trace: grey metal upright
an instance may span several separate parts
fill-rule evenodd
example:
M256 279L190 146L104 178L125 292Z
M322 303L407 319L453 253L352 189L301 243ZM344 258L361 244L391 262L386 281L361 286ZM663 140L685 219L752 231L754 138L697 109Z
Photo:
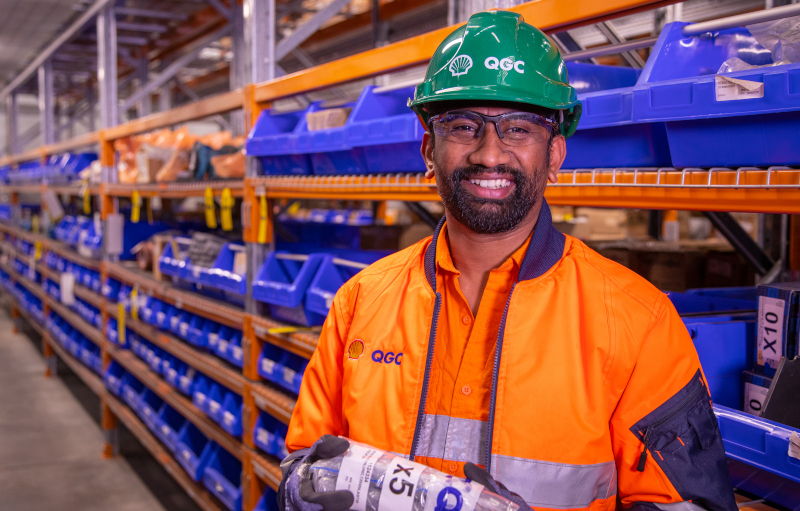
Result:
M21 147L19 133L19 110L17 96L16 92L12 92L6 99L6 153L10 155L21 152Z
M118 125L118 96L117 81L118 77L117 62L117 33L115 16L113 4L103 8L97 16L97 35L98 55L97 78L100 109L101 129L109 128Z
M245 76L248 83L258 83L274 79L276 74L275 44L276 16L275 0L243 0L244 45L247 52L244 61ZM246 243L246 249L248 265L247 270L248 276L247 280L246 311L252 314L258 314L257 302L253 299L252 290L252 278L265 259L267 253L274 248L274 242L266 245L255 243ZM258 164L254 158L247 158L246 177L255 177L258 173ZM244 205L244 209L260 207L257 204ZM246 119L248 125L250 120Z
M232 2L229 21L231 28L232 52L233 56L229 73L229 89L234 90L244 87L248 82L246 72L246 57L247 53L245 44L244 25L244 7L237 2ZM233 136L238 136L244 134L244 113L242 109L231 112L231 130Z
M48 59L41 64L38 70L38 99L40 126L40 132L42 136L42 144L51 144L55 142L55 110L53 72L51 59Z

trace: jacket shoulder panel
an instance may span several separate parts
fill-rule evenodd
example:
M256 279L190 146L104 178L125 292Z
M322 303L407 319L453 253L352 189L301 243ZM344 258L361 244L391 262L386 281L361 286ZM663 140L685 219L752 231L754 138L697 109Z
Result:
M601 255L576 238L567 235L569 243L565 256L574 258L578 264L583 263L589 266L606 280L614 291L625 296L648 312L651 316L651 321L654 322L662 311L666 295L643 277L626 267Z

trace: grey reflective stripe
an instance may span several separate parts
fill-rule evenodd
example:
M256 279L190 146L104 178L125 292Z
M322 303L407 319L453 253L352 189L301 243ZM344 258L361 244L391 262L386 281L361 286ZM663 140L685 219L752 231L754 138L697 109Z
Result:
M520 495L530 506L559 509L586 508L598 499L605 499L617 494L617 472L613 461L588 465L574 465L519 458L493 454L492 476L498 481L503 483L509 490Z
M415 455L462 462L468 461L479 464L488 425L485 421L458 418L442 415L433 415L425 414L424 423Z
M688 501L679 502L666 504L660 503L653 503L656 507L662 510L667 511L706 511L703 507Z

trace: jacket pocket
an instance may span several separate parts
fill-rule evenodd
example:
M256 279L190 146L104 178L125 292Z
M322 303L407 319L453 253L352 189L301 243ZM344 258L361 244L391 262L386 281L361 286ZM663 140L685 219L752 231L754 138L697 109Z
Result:
M667 401L634 425L631 430L643 443L643 458L650 454L684 500L690 501L715 511L727 511L736 508L727 466L727 462L717 421L699 370L687 385ZM645 464L643 460L637 468L643 471Z

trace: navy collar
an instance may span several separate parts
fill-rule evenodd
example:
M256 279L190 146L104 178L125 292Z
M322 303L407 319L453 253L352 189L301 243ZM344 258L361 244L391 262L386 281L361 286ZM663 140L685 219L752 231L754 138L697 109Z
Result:
M543 199L541 208L528 249L524 258L519 272L518 281L530 280L540 277L556 264L562 258L566 237L553 226L551 213L547 202ZM436 228L431 242L426 250L424 262L426 277L434 292L436 292L436 280L435 261L437 244L441 230L445 222L445 217L443 216Z

